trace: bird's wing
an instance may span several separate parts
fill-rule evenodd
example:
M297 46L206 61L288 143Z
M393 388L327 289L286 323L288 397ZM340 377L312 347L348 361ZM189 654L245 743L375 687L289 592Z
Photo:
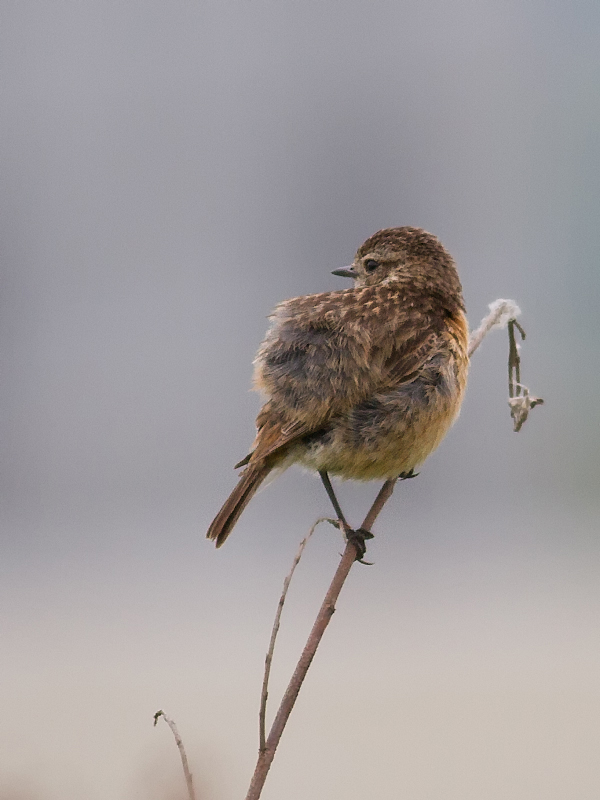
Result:
M283 416L282 425L302 423L309 430L318 429L329 417L351 407L371 390L372 380L369 358L371 344L369 331L348 317L353 306L351 290L295 298L280 304L272 315L273 324L260 348L255 364L255 386L270 398L273 409Z
M258 433L253 452L239 466L255 458L264 458L322 428L333 417L343 413L372 396L413 380L430 356L436 337L432 334L430 321L394 291L385 292L377 287L296 298L281 304L274 312L274 324L261 347L256 361L255 384L270 397L257 418Z
M251 461L265 460L282 449L312 432L308 425L298 421L287 424L269 400L262 408L256 420L257 434L251 450L243 459L234 466L235 469L247 466Z
M380 392L390 391L397 387L414 381L422 368L438 349L440 337L437 333L427 329L416 329L404 338L402 329L397 332L397 338L392 343L383 363L380 375L380 381L375 391ZM383 350L386 344L381 344Z

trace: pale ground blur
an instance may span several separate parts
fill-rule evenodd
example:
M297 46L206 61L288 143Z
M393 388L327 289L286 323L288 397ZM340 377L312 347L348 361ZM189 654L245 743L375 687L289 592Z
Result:
M474 357L467 400L456 427L416 480L400 485L377 525L367 567L355 567L292 717L263 796L267 800L398 800L596 800L600 795L600 544L597 534L599 245L600 5L590 2L264 2L23 1L2 4L2 304L0 340L2 455L0 800L175 800L186 796L177 753L167 726L152 727L152 716L160 707L177 720L203 800L244 798L255 759L262 664L279 592L298 543L317 515L330 513L323 490L312 477L293 469L257 496L221 552L204 541L204 530L235 482L232 465L247 452L259 399L248 392L252 359L273 304L286 297L348 285L329 271L347 264L360 242L381 226L417 224L439 235L458 261L472 326L497 296L517 299L528 338L523 349L523 381L547 400L518 435L513 433L506 402L506 333L495 332ZM318 530L289 595L272 682L273 708L297 657L342 548L335 531ZM345 484L340 491L351 519L358 521L378 487Z

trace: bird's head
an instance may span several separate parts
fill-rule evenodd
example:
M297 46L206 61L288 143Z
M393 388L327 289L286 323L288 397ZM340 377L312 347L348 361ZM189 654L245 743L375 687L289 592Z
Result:
M412 283L421 290L447 294L454 297L462 298L461 286L453 259L437 238L422 229L411 227L398 227L380 230L368 239L359 247L352 265L342 269L334 270L333 274L354 279L356 287L371 286L398 281L405 286Z

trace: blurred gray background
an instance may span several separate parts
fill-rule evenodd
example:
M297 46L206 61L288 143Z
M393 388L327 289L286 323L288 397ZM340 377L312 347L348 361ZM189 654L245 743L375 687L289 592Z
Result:
M250 445L260 398L249 392L252 359L274 304L286 297L348 286L329 272L348 263L361 241L383 226L419 225L439 235L458 263L473 328L497 296L517 299L528 336L522 352L524 382L547 401L515 435L506 402L507 332L493 332L473 359L468 395L460 419L418 479L401 485L378 522L368 556L375 566L354 568L292 717L263 795L265 799L596 800L600 793L600 544L597 533L599 343L600 5L594 2L402 2L134 0L70 2L17 0L1 3L2 125L2 303L0 344L2 452L0 799L13 800L173 800L186 796L177 753L167 726L152 727L152 714L161 707L179 723L202 800L244 797L257 751L257 713L264 655L279 593L299 541L317 516L331 512L315 477L292 469L255 498L222 551L204 541L206 527L236 481L232 466ZM274 708L342 551L338 533L326 526L315 535L289 594L270 692ZM359 520L379 487L346 483L339 489L350 519Z

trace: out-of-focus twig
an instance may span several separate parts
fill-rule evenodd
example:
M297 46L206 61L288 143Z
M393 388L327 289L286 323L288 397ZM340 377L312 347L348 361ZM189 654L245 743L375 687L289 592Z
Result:
M154 726L156 726L159 718L162 717L171 730L175 739L176 744L179 750L183 769L189 796L189 800L196 800L195 791L194 791L192 774L191 774L184 746L174 721L167 717L163 710L158 710L154 716Z

